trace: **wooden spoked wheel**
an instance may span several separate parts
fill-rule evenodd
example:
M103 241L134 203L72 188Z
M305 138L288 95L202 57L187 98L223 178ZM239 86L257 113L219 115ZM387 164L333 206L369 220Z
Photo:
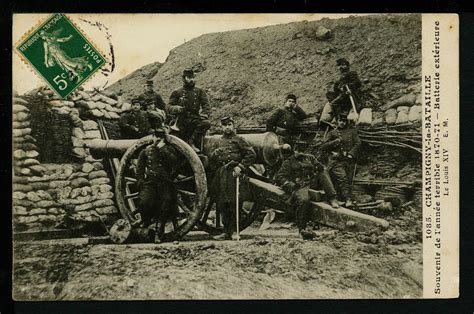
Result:
M207 194L207 183L205 171L201 161L198 156L192 148L182 140L175 136L171 135L167 135L167 142L175 148L180 153L179 164L179 173L174 183L178 192L178 216L175 225L170 222L166 225L165 238L169 240L179 239L191 230L203 215L204 210L206 206ZM130 222L132 226L136 226L141 223L137 203L139 192L137 185L136 170L137 160L140 152L153 142L153 136L148 136L141 139L128 148L121 160L119 168L116 177L115 187L117 204L120 212L124 218Z

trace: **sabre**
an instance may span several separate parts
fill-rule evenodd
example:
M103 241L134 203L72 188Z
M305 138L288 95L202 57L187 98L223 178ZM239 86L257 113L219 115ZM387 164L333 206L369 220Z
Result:
M240 181L239 176L236 176L236 227L237 241L241 240L240 239L239 226L239 185Z
M354 112L356 119L356 123L358 120L358 118L359 116L356 108L354 99L351 93L351 91L348 85L346 83L345 85L346 89L349 93L350 92L349 96L352 106L352 108Z
M173 125L170 128L171 130L176 131L180 131L180 128L178 127L178 123L180 116L178 116L175 121Z

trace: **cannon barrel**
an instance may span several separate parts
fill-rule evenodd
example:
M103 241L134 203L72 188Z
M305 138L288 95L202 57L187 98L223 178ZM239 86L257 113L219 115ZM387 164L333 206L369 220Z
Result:
M255 134L238 134L250 143L257 153L257 161L269 165L273 165L278 162L280 151L283 145L279 143L279 139L276 134L270 132ZM138 141L138 139L114 140L108 140L94 139L89 142L88 145L90 152L94 158L121 158L128 148ZM213 135L211 136L205 136L203 144L203 154L208 155L217 147L220 135Z

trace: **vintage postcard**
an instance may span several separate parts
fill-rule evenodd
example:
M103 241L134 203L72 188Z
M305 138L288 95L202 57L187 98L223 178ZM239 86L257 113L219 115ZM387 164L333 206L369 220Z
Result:
M13 299L29 301L48 300L341 299L457 298L459 294L459 25L457 14L70 14L59 12L48 14L13 14L13 125L13 210Z

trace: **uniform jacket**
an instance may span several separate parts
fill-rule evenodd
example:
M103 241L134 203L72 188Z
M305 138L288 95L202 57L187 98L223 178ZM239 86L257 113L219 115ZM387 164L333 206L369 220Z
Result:
M195 87L190 88L186 87L179 88L181 89L173 91L170 97L168 106L167 107L167 111L171 114L177 114L177 107L175 106L180 106L184 108L183 114L186 118L186 116L199 116L200 111L203 114L210 115L210 107L206 93L203 89Z
M343 129L335 129L329 132L326 139L325 143L321 147L321 151L328 153L332 151L341 153L342 156L344 153L352 155L353 157L357 157L361 144L361 142L356 128L351 127L347 127Z
M178 154L176 150L172 145L165 143L165 146L159 147L153 143L140 152L138 159L136 170L138 180L164 180L172 182L176 177L178 165Z
M162 98L159 94L154 91L146 91L143 93L138 97L142 105L146 105L150 101L154 101L157 109L165 110L166 105Z
M254 163L256 158L256 154L254 150L248 142L244 139L236 134L230 135L224 135L220 138L216 149L211 153L210 157L219 165L223 165L227 164L232 161L236 162L236 165L239 165L244 170Z
M218 169L215 171L210 188L210 194L218 203L223 202L235 202L236 180L232 175L233 169L237 165L244 170L254 163L256 158L256 153L249 143L239 136L233 134L231 135L223 135L218 144L218 148L213 151L210 156L211 160ZM244 183L242 179L240 182L240 198L245 199L244 195L249 195L248 182Z
M282 164L279 170L275 176L275 181L279 186L283 186L286 182L290 182L295 183L297 187L301 187L308 186L313 178L317 175L319 167L317 160L313 155L307 154L294 154L285 160Z
M350 89L356 105L356 107L359 111L360 105L360 89L362 84L356 71L349 71L341 76L339 80L335 82L334 87L334 93L335 99L331 100L333 104L340 105L345 109L351 110L352 106L351 101L349 96L345 94L346 88L343 86L347 84Z
M144 111L140 110L138 111L131 111L123 113L120 118L119 123L122 135L127 138L140 138L150 134L151 129L155 122L155 117ZM133 129L133 127L138 127L138 132Z
M277 127L284 128L282 129L292 130L296 125L299 121L305 119L307 115L301 107L296 106L294 109L280 108L275 111L267 120L266 127L267 131L271 132L275 132Z

